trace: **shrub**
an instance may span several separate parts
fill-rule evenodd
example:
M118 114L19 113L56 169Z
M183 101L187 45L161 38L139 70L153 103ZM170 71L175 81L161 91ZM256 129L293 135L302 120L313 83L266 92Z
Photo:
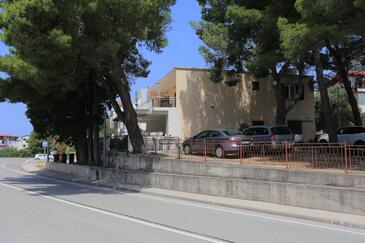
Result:
M14 148L8 148L10 149L0 150L0 157L19 157L23 158L28 157L32 157L32 155L27 149L23 149L19 150Z

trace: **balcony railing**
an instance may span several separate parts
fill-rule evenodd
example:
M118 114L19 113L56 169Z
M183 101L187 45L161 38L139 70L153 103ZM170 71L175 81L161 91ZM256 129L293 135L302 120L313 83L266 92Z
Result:
M151 99L152 103L152 107L176 107L176 97L154 97Z

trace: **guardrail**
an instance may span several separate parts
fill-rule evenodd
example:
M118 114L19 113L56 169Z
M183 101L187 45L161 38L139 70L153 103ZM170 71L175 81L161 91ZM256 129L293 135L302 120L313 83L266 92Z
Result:
M176 107L176 97L172 97L166 96L168 97L152 97L151 102L152 100L152 107Z
M204 141L190 143L190 151L184 151L182 144L178 138L168 138L155 138L152 147L150 147L149 152L158 154L162 154L179 159L187 159L197 161L209 161L233 163L238 163L244 165L258 165L277 166L287 168L320 169L340 169L347 173L351 171L365 171L365 146L353 145L348 145L345 143L330 143L326 144L312 143L291 144L286 141L280 144L262 143L257 143L245 144L235 141L231 143L221 143Z

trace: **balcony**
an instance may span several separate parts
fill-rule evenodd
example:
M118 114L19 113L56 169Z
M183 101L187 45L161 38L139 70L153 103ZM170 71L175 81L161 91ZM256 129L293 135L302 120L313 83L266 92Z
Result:
M152 107L176 107L176 97L169 96L165 96L163 97L152 97L151 99Z

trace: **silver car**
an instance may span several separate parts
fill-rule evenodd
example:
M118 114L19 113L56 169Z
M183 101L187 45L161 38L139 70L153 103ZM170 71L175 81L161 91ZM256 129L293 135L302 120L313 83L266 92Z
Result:
M227 155L237 154L239 153L242 140L243 137L241 131L222 129L212 129L203 131L196 135L185 140L182 145L183 150L185 154L202 154L213 155L219 158L225 157Z
M288 141L289 145L293 145L294 143L294 134L288 127L284 126L265 125L261 125L259 126L252 126L248 128L243 131L243 144L248 145L248 144L261 143L270 143L275 146L278 145L284 144L285 141Z
M341 128L336 131L337 139L339 143L343 143L345 142L349 145L365 145L365 127L361 127L358 126L354 127L345 127ZM326 133L319 136L318 141L320 143L328 143L329 141L329 135Z

